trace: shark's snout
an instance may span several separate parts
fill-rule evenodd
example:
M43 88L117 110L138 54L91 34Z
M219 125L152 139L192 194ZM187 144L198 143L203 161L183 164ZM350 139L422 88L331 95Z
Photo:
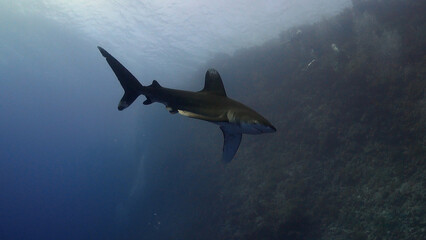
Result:
M260 130L261 133L269 133L276 132L276 128L273 126L269 124L267 125L259 125L255 127L259 130Z
M268 126L268 127L270 130L270 132L276 132L277 131L275 127L272 125Z
M273 126L269 124L251 123L241 123L241 127L242 133L251 134L256 134L269 133L276 132L276 128Z

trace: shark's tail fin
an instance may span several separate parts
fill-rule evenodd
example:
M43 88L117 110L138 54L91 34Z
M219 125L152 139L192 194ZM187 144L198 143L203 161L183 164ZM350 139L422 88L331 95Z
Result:
M142 94L145 87L126 69L123 65L105 50L101 47L98 46L98 48L101 53L105 58L117 77L125 92L122 98L119 103L118 108L121 111L129 106L135 101L138 96Z

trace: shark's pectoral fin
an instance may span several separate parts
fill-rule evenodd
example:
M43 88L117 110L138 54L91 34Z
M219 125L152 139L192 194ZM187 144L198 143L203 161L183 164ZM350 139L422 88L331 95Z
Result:
M222 131L224 138L223 152L222 161L225 162L229 162L232 160L236 153L238 149L241 142L242 136L242 134L231 131L231 129L221 126L220 128Z

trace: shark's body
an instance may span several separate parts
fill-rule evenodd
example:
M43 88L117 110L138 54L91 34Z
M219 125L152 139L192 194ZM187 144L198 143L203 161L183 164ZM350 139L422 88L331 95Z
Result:
M223 156L222 160L225 162L231 161L237 151L240 144L243 133L248 134L259 134L277 131L270 122L250 108L238 102L227 97L220 75L216 70L210 69L206 72L204 89L198 92L185 91L161 87L155 79L150 86L143 86L139 82L125 67L106 51L102 48L98 47L102 55L104 56L120 82L125 92L119 104L118 109L123 110L132 104L139 95L143 95L147 98L143 103L146 105L156 102L163 103L171 113L178 113L185 116L211 122L219 125L223 133L224 137Z

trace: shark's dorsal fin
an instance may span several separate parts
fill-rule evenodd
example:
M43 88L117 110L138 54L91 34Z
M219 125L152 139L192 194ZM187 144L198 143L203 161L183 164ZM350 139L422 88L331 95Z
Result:
M237 132L233 132L232 129L224 126L219 127L222 131L224 138L223 152L222 161L227 163L231 161L235 155L238 149L241 142L242 136L242 134Z
M205 77L205 83L204 88L200 91L202 92L206 92L217 95L223 96L227 97L226 92L221 78L219 74L215 69L211 68L212 69L207 70Z

